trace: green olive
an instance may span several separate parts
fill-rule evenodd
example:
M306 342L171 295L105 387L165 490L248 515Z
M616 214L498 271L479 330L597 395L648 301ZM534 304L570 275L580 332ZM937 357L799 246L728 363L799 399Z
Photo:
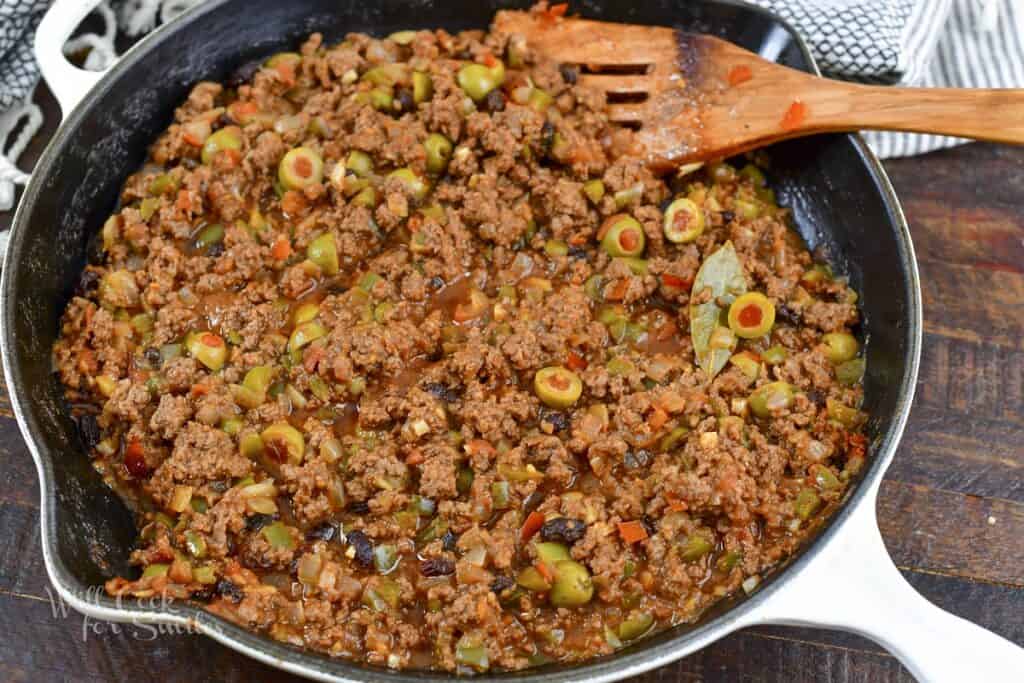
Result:
M599 204L605 195L605 187L603 181L598 179L588 181L583 184L583 192L594 205Z
M443 173L446 169L452 156L453 150L453 146L450 140L442 134L436 133L432 133L427 138L423 144L426 155L426 161L427 169L430 173L437 174Z
M242 138L241 129L236 126L227 126L211 134L206 140L202 147L201 156L202 163L207 165L211 164L218 153L225 150L240 150L242 145Z
M155 196L167 194L175 194L178 188L178 181L169 174L165 173L157 176L153 179L148 188L148 193Z
M369 82L377 86L391 88L400 83L407 83L409 74L405 65L397 63L390 63L376 66L364 73L361 80Z
M372 187L365 187L349 201L354 206L358 206L371 209L377 206L378 200L376 189Z
M367 96L369 104L376 110L388 112L392 110L394 105L394 97L390 89L382 87L378 87L370 91Z
M297 326L315 319L319 315L320 307L318 303L314 302L305 302L297 307L293 312L291 316L292 325Z
M671 203L664 214L663 232L669 241L675 243L685 243L692 242L703 233L705 226L705 219L703 211L690 198L678 198Z
M793 386L785 382L777 381L762 386L757 389L749 396L748 403L751 410L756 416L764 418L770 417L778 410L790 407L793 401L795 391Z
M540 88L534 87L530 92L527 103L528 106L539 113L544 113L554 102L554 98L547 92Z
M323 161L318 153L311 149L304 147L298 147L289 151L281 161L278 168L278 178L281 184L288 190L300 190L321 182L323 178Z
M621 622L618 628L617 634L623 641L632 640L641 636L648 631L654 622L654 616L647 612L642 612Z
M810 467L810 472L816 485L819 490L833 490L841 488L841 484L837 476L826 465L817 464Z
M769 365L776 365L785 361L788 357L788 352L782 345L775 345L765 350L761 355L762 359Z
M330 276L337 274L339 267L339 261L333 233L327 232L314 239L307 248L307 257L321 269L325 274Z
M730 329L739 337L751 339L763 336L769 333L773 327L775 316L775 307L771 300L759 292L749 292L737 297L728 310L728 321Z
M199 232L194 242L194 248L198 251L204 250L215 244L222 243L225 235L225 231L223 225L216 223L207 226Z
M827 345L826 354L827 358L834 364L842 363L853 359L856 355L858 351L858 343L854 336L848 333L828 333L823 336L822 341Z
M310 321L297 326L290 335L288 346L288 351L295 351L326 335L327 331L321 324L315 321Z
M433 82L431 76L425 72L415 71L412 76L413 92L413 99L414 103L419 104L430 100L433 96Z
M400 168L388 174L388 178L394 178L400 180L411 196L418 201L425 198L429 190L428 184L412 170L408 168Z
M370 156L365 152L358 150L352 150L349 154L344 166L353 172L358 178L365 178L372 174L374 169L374 164Z
M755 355L748 351L742 351L730 357L729 361L738 368L751 380L756 380L760 373L760 364Z
M643 253L645 245L645 237L643 229L639 222L632 217L624 214L619 214L608 219L606 223L607 228L601 240L601 246L608 255L615 257L635 257Z
M293 52L282 52L274 55L267 59L265 63L266 67L274 68L286 64L294 66L298 65L302 61L302 57L300 54Z
M200 361L204 366L213 371L217 371L223 367L227 357L227 345L219 335L209 332L193 332L186 336L185 346L193 357Z
M549 566L554 566L555 563L564 560L570 560L571 556L567 547L561 543L553 542L538 542L535 546L538 558Z
M803 520L807 519L817 511L821 504L821 498L813 489L807 488L803 488L798 494L794 502L794 510L798 517Z
M853 429L860 425L864 420L865 416L861 411L850 407L832 398L826 398L826 404L828 417L848 429Z
M550 589L551 585L537 569L533 567L527 567L518 574L516 579L517 584L531 591L538 592L543 592Z
M457 80L461 89L476 102L482 101L491 91L500 86L504 79L504 68L498 69L488 67L482 64L471 63L461 68L458 73Z
M688 536L679 550L680 557L685 561L693 562L703 557L713 550L714 546L712 540L707 535L700 533L693 533Z
M274 423L262 431L260 435L264 448L272 458L281 463L287 462L296 465L301 463L303 459L305 448L304 438L300 432L288 423L283 421Z
M841 363L835 367L835 373L838 382L845 386L851 386L860 382L863 377L865 370L865 359L860 357Z
M569 408L579 399L582 392L583 385L581 380L576 374L561 366L549 366L537 371L534 380L534 387L537 395L541 401L550 407L562 409Z
M278 521L265 526L261 528L261 533L268 543L275 549L295 549L295 541L286 525L282 522Z
M590 573L584 565L572 560L562 560L555 563L556 578L552 585L549 598L552 605L558 607L574 607L584 605L590 601L594 592L594 586Z

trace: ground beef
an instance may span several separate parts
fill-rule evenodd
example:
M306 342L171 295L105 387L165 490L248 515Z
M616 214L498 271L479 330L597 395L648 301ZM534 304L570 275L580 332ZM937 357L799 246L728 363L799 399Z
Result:
M422 666L468 672L467 653L486 654L490 667L519 669L542 656L572 662L613 651L607 639L628 616L649 616L658 628L696 620L712 603L783 561L826 517L865 458L856 299L845 280L811 259L755 167L738 158L677 178L658 178L646 166L629 132L608 122L603 93L586 89L576 66L544 62L514 35L421 31L382 39L355 34L333 47L314 34L294 52L251 63L222 84L197 83L139 172L129 178L63 317L53 361L94 463L138 511L140 538L131 561L150 570L140 579L111 579L110 593L195 599L217 614L286 642L396 668ZM716 296L700 266L722 249L735 251L731 281L774 308L776 324L753 334L737 308L734 337L723 327L737 290ZM709 375L703 339L691 333L692 305L710 304L729 358ZM703 232L682 245L664 238L665 210L683 196L701 213ZM502 83L475 102L460 87L460 72L472 62ZM639 256L630 259L604 234L628 215ZM579 578L567 603L557 597L572 575Z

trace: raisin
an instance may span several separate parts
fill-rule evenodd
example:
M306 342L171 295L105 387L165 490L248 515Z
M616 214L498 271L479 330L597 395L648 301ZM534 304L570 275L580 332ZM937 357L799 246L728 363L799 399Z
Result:
M101 277L97 272L91 269L85 269L80 276L78 286L78 294L81 296L87 296L94 292L98 287Z
M817 406L821 406L825 405L825 394L821 391L813 388L807 390L804 392L808 399Z
M216 596L214 589L211 587L207 587L193 592L190 597L197 602L208 603Z
M654 536L657 532L657 524L655 519L646 514L644 514L641 519L641 523L645 528L649 536Z
M458 399L458 395L454 390L443 384L431 382L423 386L426 392L437 398L448 403L454 402Z
M348 505L348 511L349 511L355 514L368 514L370 510L368 503L365 501L354 501Z
M331 542L337 535L337 527L334 525L326 522L318 525L306 533L306 539L309 541L314 541L319 540Z
M217 242L209 246L206 251L206 255L211 258L216 258L220 256L225 252L225 248L223 243Z
M397 111L400 113L413 111L415 108L415 104L412 91L407 88L398 88L396 91L394 100L398 107Z
M541 422L551 425L553 432L559 432L569 428L571 424L571 419L568 413L557 411L544 411L541 416Z
M723 223L726 224L730 223L734 220L735 216L734 212L726 210L721 212L721 215Z
M586 533L587 526L585 522L579 519L559 517L547 521L541 526L540 533L542 538L547 541L553 541L562 542L570 545L583 538Z
M496 89L489 92L484 101L484 107L487 112L494 113L504 111L506 104L506 99L504 94L499 90Z
M494 579L490 585L491 591L499 595L503 592L515 586L516 582L510 577L503 575L499 575Z
M256 513L246 519L246 529L251 532L255 532L272 523L275 521L275 516L261 513Z
M445 280L439 276L433 276L429 282L429 286L434 290L438 290L444 287L446 284Z
M781 303L776 306L776 319L786 324L793 326L798 326L801 321L801 314L784 303Z
M564 81L570 85L574 85L577 83L578 75L577 67L571 65L563 64L559 66L559 71Z
M458 538L456 534L448 529L442 537L442 543L444 550L451 552L455 550Z
M355 559L362 567L369 567L373 565L373 547L372 543L369 539L362 531L355 530L347 533L347 542L355 549Z
M569 257L575 259L587 259L587 252L585 248L581 246L575 245L569 246L568 255Z
M546 155L551 149L554 143L555 129L554 125L549 121L545 121L541 130L541 147Z
M94 415L90 414L84 414L76 417L77 426L82 440L86 447L91 450L99 443L101 436L100 429Z
M453 561L449 559L441 557L423 559L420 564L420 571L423 576L430 577L449 575L453 574L455 570L455 566Z
M251 81L256 73L262 66L261 60L255 60L250 62L245 63L238 67L230 74L224 84L230 88L236 88Z
M238 585L227 579L222 578L218 580L215 586L216 593L222 597L236 604L242 601L244 597L244 591Z
M162 359L160 351L154 347L148 347L144 353L144 357L151 367L155 368L160 367Z
M649 451L642 449L637 449L639 450L627 452L624 458L624 464L631 469L638 469L646 467L650 464L652 457L651 453Z

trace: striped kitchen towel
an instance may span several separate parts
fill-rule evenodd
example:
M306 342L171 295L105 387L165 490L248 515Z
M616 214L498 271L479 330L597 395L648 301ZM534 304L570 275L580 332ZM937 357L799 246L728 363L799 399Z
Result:
M751 0L774 11L793 25L807 40L824 74L834 78L908 86L980 88L1024 87L1024 0ZM879 157L888 158L911 156L968 142L964 139L932 135L867 131L863 135Z

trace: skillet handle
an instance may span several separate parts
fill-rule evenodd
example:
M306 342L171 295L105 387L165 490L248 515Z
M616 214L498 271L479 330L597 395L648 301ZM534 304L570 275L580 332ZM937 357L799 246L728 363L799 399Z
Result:
M64 119L103 75L106 71L88 71L72 65L63 55L63 46L85 17L100 4L100 0L56 0L41 20L35 35L34 52L42 75L59 103Z
M922 683L960 683L967 681L1024 680L1024 649L981 627L940 609L916 592L906 581L890 559L878 528L875 514L877 487L861 503L832 540L791 580L767 598L753 616L756 623L810 626L849 631L868 637L885 647Z

